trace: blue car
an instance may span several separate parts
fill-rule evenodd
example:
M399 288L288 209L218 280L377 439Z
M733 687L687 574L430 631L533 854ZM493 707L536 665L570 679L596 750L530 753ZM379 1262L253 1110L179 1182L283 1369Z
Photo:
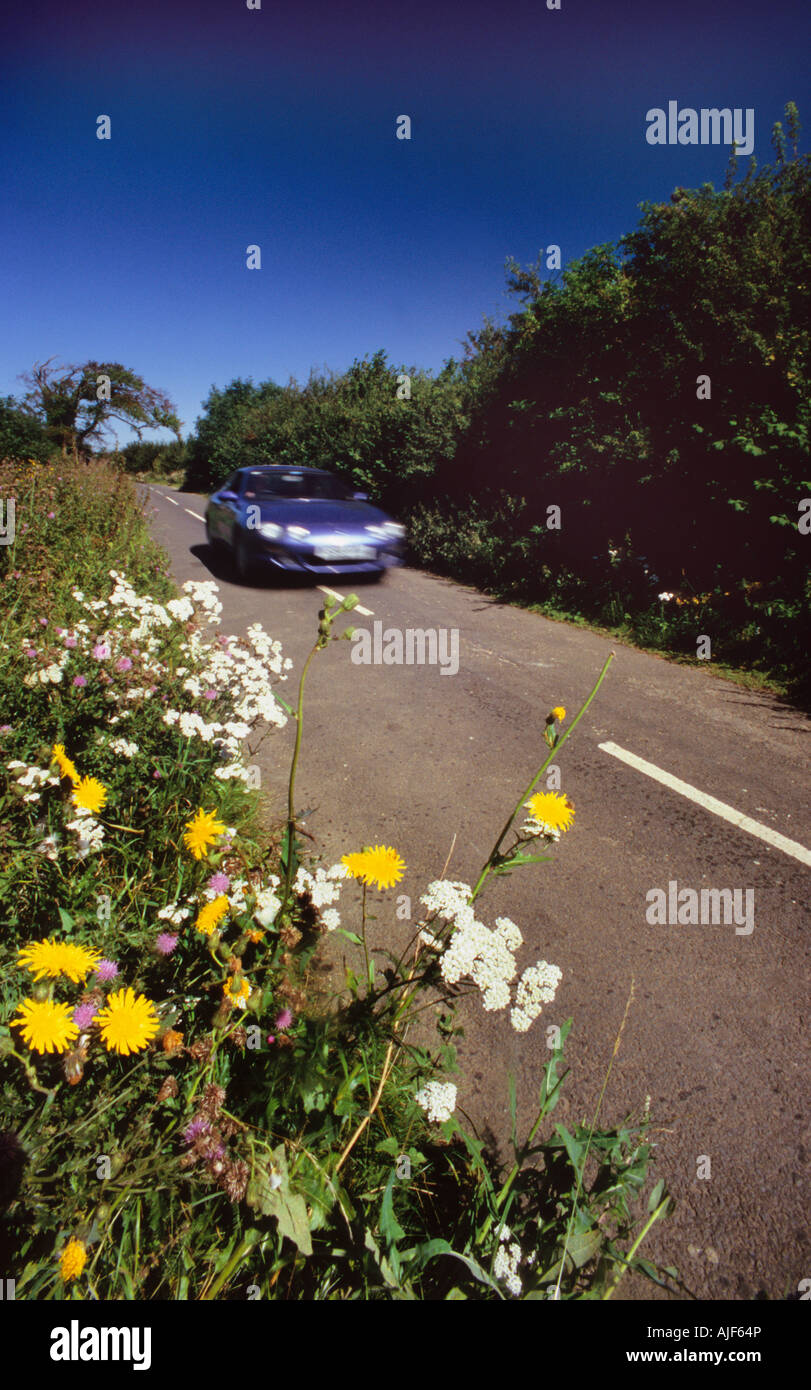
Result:
M328 577L353 572L379 579L389 567L404 564L405 528L333 474L316 468L269 465L238 469L208 501L205 518L208 545L228 547L236 576L245 583L262 570L305 572Z

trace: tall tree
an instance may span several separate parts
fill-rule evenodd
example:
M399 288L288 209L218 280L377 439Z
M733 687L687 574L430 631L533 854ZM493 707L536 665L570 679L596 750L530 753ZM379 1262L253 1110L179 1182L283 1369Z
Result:
M90 361L82 365L59 367L53 357L44 362L35 364L31 371L20 377L29 388L24 400L27 410L43 423L48 435L61 449L63 454L88 455L94 443L109 447L112 433L109 422L115 418L133 427L140 440L144 429L168 428L180 441L182 424L170 399L162 392L146 384L135 372L119 363Z

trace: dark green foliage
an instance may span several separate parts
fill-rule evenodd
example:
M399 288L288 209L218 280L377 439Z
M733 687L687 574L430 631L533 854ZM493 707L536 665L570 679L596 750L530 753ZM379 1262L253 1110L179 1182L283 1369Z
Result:
M54 444L49 438L41 422L34 416L23 410L11 395L0 399L0 459L33 460L44 463L55 451Z

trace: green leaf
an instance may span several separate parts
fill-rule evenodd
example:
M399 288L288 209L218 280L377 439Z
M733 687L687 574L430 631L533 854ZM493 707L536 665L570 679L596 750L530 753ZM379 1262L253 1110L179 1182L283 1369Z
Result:
M398 1223L394 1213L392 1193L396 1172L392 1170L385 1190L381 1206L380 1221L380 1231L383 1238L390 1246L395 1244L399 1240L404 1238L405 1233Z
M74 920L68 912L60 906L58 910L63 929L68 932L72 931L74 924Z
M257 1163L246 1193L246 1200L249 1205L256 1207L264 1214L276 1219L280 1235L288 1237L304 1255L312 1255L312 1244L306 1204L304 1198L290 1190L284 1144L272 1152L271 1161L261 1160Z
M664 1189L664 1179L660 1179L656 1184L651 1192L648 1204L648 1210L650 1214L655 1210L661 1200Z
M584 1148L583 1143L578 1143L564 1125L558 1123L556 1130L563 1142L573 1167L578 1170Z
M590 1260L595 1257L602 1245L604 1239L603 1234L597 1227L592 1227L586 1231L571 1235L568 1245L568 1252L577 1267L580 1268Z

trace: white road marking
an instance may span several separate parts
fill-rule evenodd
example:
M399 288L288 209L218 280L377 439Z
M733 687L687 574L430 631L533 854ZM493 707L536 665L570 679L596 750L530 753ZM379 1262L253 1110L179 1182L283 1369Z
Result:
M179 506L180 504L174 499L167 495L162 494L158 493L159 496L164 497L164 499L169 501L174 505Z
M335 599L339 602L343 602L344 597L332 589L325 586L317 586L318 590L326 595ZM373 611L358 604L353 611L364 616L374 616Z
M204 522L205 518L197 513L188 508L184 508L186 512L202 522Z
M749 833L807 865L811 867L811 851L799 843L760 823L725 803L665 771L612 742L608 741L598 744L599 748L720 817L736 827Z

